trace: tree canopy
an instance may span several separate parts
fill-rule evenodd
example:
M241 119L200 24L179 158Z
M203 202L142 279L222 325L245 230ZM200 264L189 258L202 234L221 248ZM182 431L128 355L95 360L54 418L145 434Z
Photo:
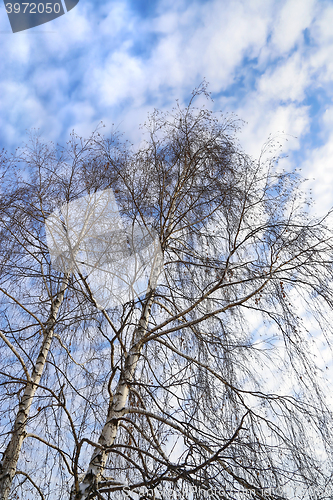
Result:
M98 128L87 141L73 134L65 147L44 144L37 135L13 156L1 153L0 240L0 444L3 455L0 465L0 499L30 498L78 500L95 499L218 499L253 498L257 499L330 498L332 462L332 416L320 360L315 357L315 338L320 332L329 350L332 333L332 232L330 214L318 220L310 214L299 174L279 169L276 141L270 137L257 161L243 152L236 138L241 123L234 117L216 115L204 107L195 108L195 98L208 92L205 85L194 91L189 103L165 113L155 110L148 118L143 142L136 149L115 133L106 138ZM58 247L51 237L57 227Z

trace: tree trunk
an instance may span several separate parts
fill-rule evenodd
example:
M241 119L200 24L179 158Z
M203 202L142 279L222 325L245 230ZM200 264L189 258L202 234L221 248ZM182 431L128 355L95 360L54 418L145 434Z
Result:
M141 348L136 349L134 345L127 357L125 362L125 366L118 383L113 400L110 404L107 417L106 422L101 432L98 442L101 446L94 449L86 474L80 483L74 485L70 498L72 500L84 500L88 498L90 494L96 490L105 468L109 452L105 449L111 447L117 435L119 417L123 416L123 411L125 407L129 391L128 387L133 378L134 374L140 354Z
M149 318L153 301L161 264L157 255L152 268L146 301L140 319L133 336L133 343L129 351L126 356L124 366L115 390L115 394L110 399L108 412L105 424L102 430L98 441L99 447L95 447L91 457L90 463L84 476L80 481L76 480L73 486L70 496L70 500L86 500L93 493L97 490L101 478L104 472L109 453L108 449L112 446L117 435L119 420L123 415L129 391L129 386L133 381L135 372L142 348L141 340L146 332Z
M3 455L0 465L0 500L7 500L9 496L19 457L22 444L26 434L26 426L32 402L43 372L49 350L51 345L57 314L61 305L68 282L68 275L66 275L63 280L60 291L53 305L53 309L49 319L48 319L44 333L44 339L35 365L31 377L31 382L28 382L19 404L19 408L12 431L12 437Z

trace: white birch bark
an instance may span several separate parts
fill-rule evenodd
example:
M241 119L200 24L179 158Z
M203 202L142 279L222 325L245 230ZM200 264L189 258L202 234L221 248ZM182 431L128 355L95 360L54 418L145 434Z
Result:
M113 444L117 434L119 422L119 418L123 416L129 391L129 387L133 380L135 372L141 352L142 348L141 340L145 334L147 329L151 308L153 303L155 290L157 285L157 280L160 274L163 256L157 252L155 255L148 287L147 299L140 319L133 336L134 340L125 360L124 366L113 396L110 400L108 412L105 424L102 430L98 441L99 447L95 447L92 454L88 468L84 476L80 481L76 480L70 495L70 500L85 500L96 490L104 472L107 460L109 454L108 450Z
M63 280L60 291L53 305L52 313L45 326L43 342L35 365L31 375L31 381L27 383L26 388L21 398L17 415L13 426L11 439L3 455L0 465L0 500L7 500L9 496L19 457L22 444L26 435L26 426L30 410L36 390L40 381L44 368L53 337L54 327L59 309L63 300L65 291L68 283L68 275L66 275Z

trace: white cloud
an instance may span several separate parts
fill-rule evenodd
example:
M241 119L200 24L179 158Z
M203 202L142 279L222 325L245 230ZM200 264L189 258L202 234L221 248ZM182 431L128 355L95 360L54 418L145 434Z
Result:
M132 57L124 50L113 54L106 60L104 66L93 69L90 73L86 75L85 82L86 88L85 93L93 94L99 105L106 106L116 106L123 98L137 100L141 103L143 100L142 94L145 89L144 83L145 79L145 72L141 62L138 58Z
M333 34L332 30L333 18L333 7L332 3L324 0L321 3L322 8L319 8L319 5L317 3L317 9L316 16L313 22L312 35L317 43L321 45L328 43L328 42L333 43Z
M308 62L303 58L301 54L296 52L289 58L281 63L277 66L270 69L260 78L258 85L258 92L266 97L267 100L272 99L276 101L287 101L289 100L301 102L305 96L305 91L311 80L311 75L308 66Z
M333 7L324 1L320 6L313 0L288 0L283 2L271 0L236 1L212 0L207 2L159 1L155 17L143 20L133 13L125 1L118 0L100 5L84 2L64 16L51 22L46 28L56 33L35 36L22 33L11 36L3 35L3 56L0 62L0 87L2 82L2 119L4 140L15 145L21 141L26 127L41 126L43 136L64 142L64 134L76 127L88 135L100 120L105 120L108 128L113 122L133 140L139 138L138 125L145 120L147 111L155 107L170 108L176 98L186 101L191 91L205 77L210 83L209 90L218 94L232 84L244 86L242 97L217 98L216 109L235 111L248 122L241 136L245 151L257 156L269 133L283 130L287 133L301 137L309 128L310 119L309 110L301 100L317 85L328 85L333 71L331 24ZM303 30L308 27L315 43L311 47L304 45ZM148 51L142 58L136 49L141 42ZM289 142L291 148L299 147L299 141ZM145 41L153 34L157 35L154 42ZM244 57L254 62L244 66ZM288 54L296 46L296 52Z
M323 215L333 207L333 133L331 133L327 141L324 145L309 152L307 160L304 164L304 174L310 177L311 175L311 186L314 199L316 202L313 211L318 214Z
M16 143L19 133L12 124L18 122L23 129L23 132L25 128L39 127L42 125L44 116L43 109L41 105L32 92L30 92L28 87L20 82L16 83L10 80L0 81L0 95L7 97L0 100L0 126L3 135L7 134L7 140L14 139ZM8 115L10 116L10 120L6 120ZM13 135L13 129L14 131L14 138Z
M247 121L242 128L240 140L242 146L245 152L255 158L259 157L262 147L267 140L270 134L274 136L280 135L283 145L283 154L291 150L299 149L301 136L308 131L310 123L307 106L298 106L293 103L286 105L280 105L257 92L252 92L247 98L240 108L236 111L239 117ZM288 164L284 161L284 168Z
M272 36L272 44L275 49L280 54L290 51L301 38L303 30L309 27L313 18L316 3L315 0L286 0L281 9L274 17L274 24Z
M201 5L195 9L193 5L181 14L168 12L160 16L156 21L156 29L164 33L164 38L156 48L150 64L158 70L156 74L160 80L187 86L199 77L205 76L210 83L212 91L218 91L232 81L234 72L242 60L243 56L256 57L265 41L268 33L268 18L265 3L260 1L247 3L237 1L230 3L215 1Z

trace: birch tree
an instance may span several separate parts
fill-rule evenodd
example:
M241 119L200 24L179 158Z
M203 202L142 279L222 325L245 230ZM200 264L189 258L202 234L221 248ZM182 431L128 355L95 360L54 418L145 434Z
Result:
M2 342L1 386L3 390L1 397L1 421L4 422L2 437L3 452L0 467L0 499L8 499L15 475L20 475L42 494L30 476L16 468L24 439L32 436L27 433L27 427L36 417L41 410L43 395L39 394L35 399L46 364L56 327L61 330L58 322L64 321L63 315L58 316L70 279L70 271L61 275L52 273L45 237L45 215L59 200L63 196L68 196L68 181L61 178L61 163L65 160L62 156L58 159L54 156L55 151L41 145L36 135L30 142L22 156L18 155L11 159L2 153L1 162L2 171L1 238L1 325L0 338ZM84 154L85 144L80 151L69 153L66 159L73 162L70 168L74 169L77 155ZM67 163L67 176L70 169Z
M242 152L236 138L239 122L233 117L218 117L203 107L195 109L195 98L207 92L204 86L195 91L187 107L178 106L169 113L153 112L146 124L146 141L136 150L115 135L108 139L97 132L86 142L73 135L67 148L50 156L42 147L40 156L49 158L48 162L30 162L29 180L21 179L22 192L31 198L30 184L37 193L30 215L39 231L35 238L28 219L15 216L14 201L8 199L3 218L7 223L3 240L2 279L6 281L6 250L17 241L21 254L10 253L11 282L17 296L3 285L2 349L8 349L12 356L2 371L6 385L1 385L4 410L14 416L3 418L4 463L10 472L10 482L2 475L3 490L11 482L13 498L27 498L30 490L42 498L74 500L93 499L217 499L254 498L259 499L330 498L332 415L325 393L325 366L316 352L316 337L324 339L329 352L332 323L332 238L330 214L320 220L311 217L298 174L279 170L278 157L268 152L278 145L270 138L257 161ZM43 256L43 271L33 276L38 286L53 289L43 302L44 317L29 295L38 289L22 262L22 252ZM51 337L38 379L31 367L43 348L42 335ZM129 261L146 269L140 278L131 277ZM14 277L23 275L27 285L18 290ZM24 243L16 236L16 226L28 235ZM143 253L156 241L158 251ZM15 393L23 391L18 408ZM13 316L14 307L23 311L19 316ZM27 151L24 162L34 154ZM36 241L34 249L27 242Z

